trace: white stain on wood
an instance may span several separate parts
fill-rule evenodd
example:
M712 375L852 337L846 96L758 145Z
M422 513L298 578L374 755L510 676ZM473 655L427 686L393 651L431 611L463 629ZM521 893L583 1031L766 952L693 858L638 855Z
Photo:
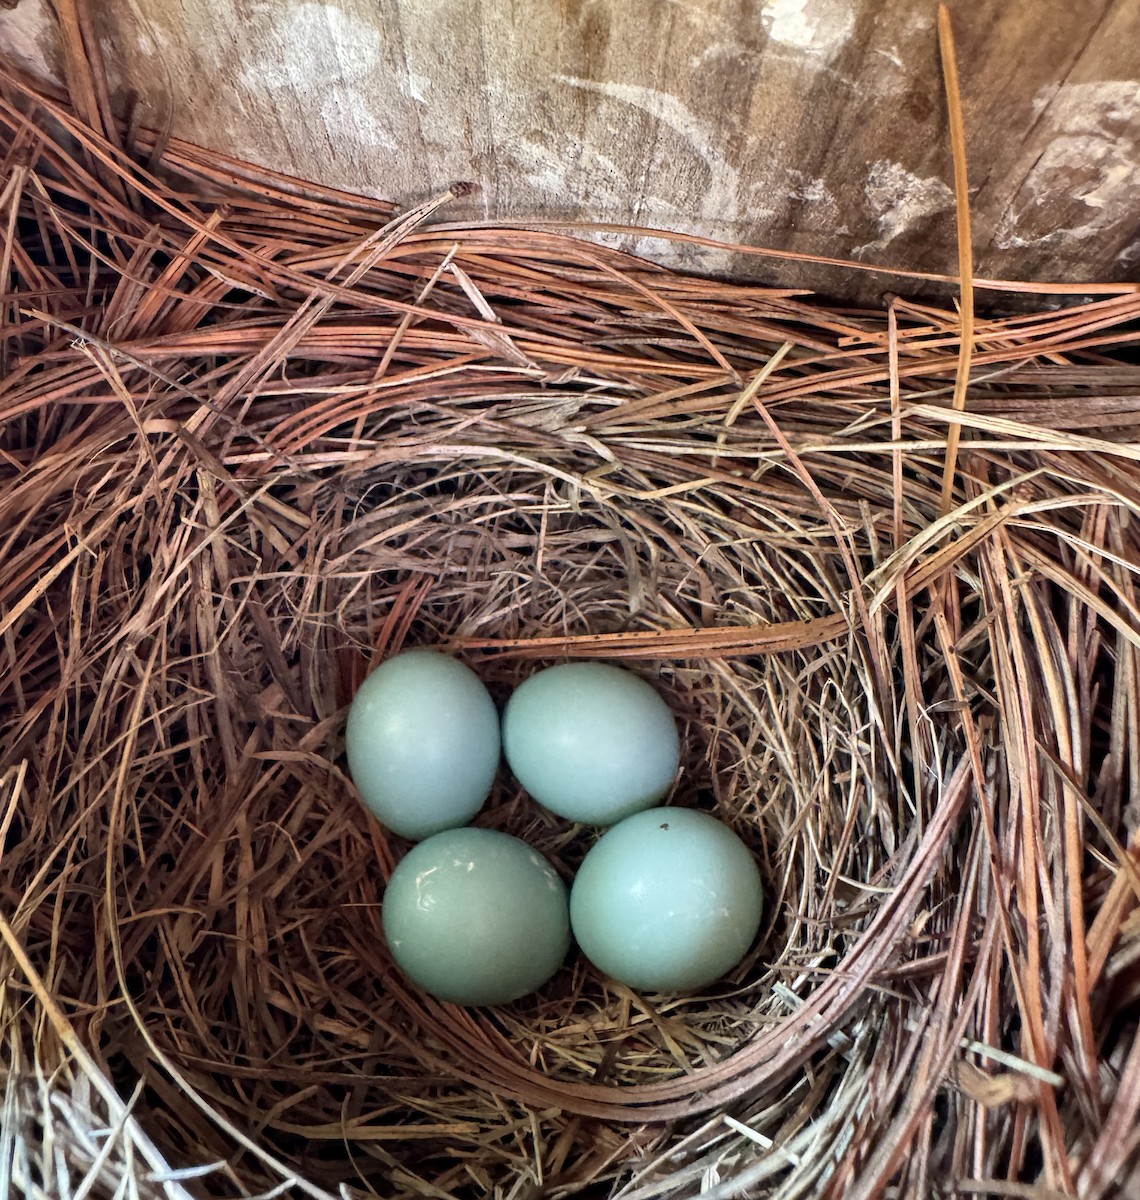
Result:
M812 178L796 168L786 168L789 195L796 199L811 203L835 206L836 200L823 177Z
M0 8L0 48L20 66L34 74L51 80L56 83L62 82L53 64L56 41L54 20L48 0L25 0L14 10Z
M369 148L381 148L391 151L397 150L396 140L382 125L380 119L370 106L365 95L351 84L333 84L324 90L321 98L320 113L331 138L346 138L356 145Z
M786 193L789 198L804 205L804 213L795 220L798 228L829 228L835 235L848 232L842 221L840 204L824 177L814 177L796 168L785 168Z
M596 81L558 74L556 81L575 88L597 93L639 110L670 128L688 143L703 163L708 173L707 185L699 200L697 210L702 217L720 221L736 219L738 197L739 173L727 160L721 147L722 136L715 126L702 120L673 95L653 88L610 81Z
M557 208L561 206L569 194L579 202L588 203L593 210L618 217L628 208L630 201L626 173L613 159L591 146L583 145L570 134L556 134L551 130L546 140L522 138L504 143L502 148L508 151L526 182L537 192L549 198ZM666 199L650 198L645 206L655 212L682 216L680 208Z
M1135 81L1105 80L1052 86L1039 92L1034 102L1035 114L1047 120L1054 134L1025 179L1022 201L1005 213L995 233L994 244L1001 249L1018 249L1084 241L1097 237L1129 216L1119 203L1121 195L1135 195L1140 188L1140 90ZM1027 208L1063 204L1070 197L1084 205L1083 219L1052 230L1027 236L1018 232L1019 220Z
M258 56L246 64L241 73L241 82L251 89L295 88L301 92L319 90L326 84L364 81L375 71L381 59L382 45L379 31L375 25L353 19L337 5L306 0L267 24L265 35L258 39Z
M411 71L400 81L400 88L403 94L419 104L428 104L427 96L432 86L432 81L429 76Z
M876 220L879 236L873 241L856 248L856 254L880 250L918 222L954 206L954 192L944 181L936 177L921 177L905 169L901 164L883 159L872 163L864 183L864 195L868 206Z
M336 4L305 0L286 13L273 14L269 6L255 5L253 10L264 23L256 39L250 39L256 50L244 63L238 77L242 86L254 97L272 93L296 94L319 120L328 144L344 143L364 150L396 152L398 143L371 102L375 90L367 85L373 80L381 62L383 48L380 31L373 25L353 18ZM213 54L224 54L228 48L222 39L212 49Z
M761 11L761 23L769 38L780 45L827 60L833 59L850 39L855 27L854 6L847 0L770 0Z

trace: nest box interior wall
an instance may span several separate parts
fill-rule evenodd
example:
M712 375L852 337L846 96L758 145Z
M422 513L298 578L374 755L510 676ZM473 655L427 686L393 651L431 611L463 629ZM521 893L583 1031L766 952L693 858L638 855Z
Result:
M134 93L149 120L185 138L305 177L407 203L440 192L455 180L475 180L479 192L447 210L451 219L570 219L659 227L721 240L949 273L955 269L951 170L933 0L448 0L102 0L97 20L111 75L124 99ZM953 6L968 134L978 273L983 276L1071 281L1125 278L1140 260L1135 202L1140 176L1140 6L1129 0L1036 3L975 0ZM50 0L0 2L0 43L38 72L58 79L62 72ZM719 250L627 238L622 244L675 266L738 275L772 270ZM811 268L802 279L809 286L850 295L853 281L839 269ZM887 284L883 276L867 276L854 286L876 296Z

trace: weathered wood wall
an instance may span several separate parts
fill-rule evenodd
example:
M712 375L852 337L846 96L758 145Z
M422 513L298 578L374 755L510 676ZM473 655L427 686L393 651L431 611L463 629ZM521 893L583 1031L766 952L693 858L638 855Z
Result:
M109 0L100 0L98 17L114 77L178 134L294 173L401 201L420 199L461 178L477 181L482 189L455 218L575 218L663 227L729 240L940 272L954 270L952 192L933 0ZM1123 278L1140 265L1140 1L1119 0L962 0L954 7L968 123L979 272L1022 278ZM59 72L50 0L0 0L0 45L43 70ZM714 251L641 242L639 250L697 269L742 273L747 265ZM797 269L795 279L851 295L850 275ZM880 291L886 280L872 275L855 289Z

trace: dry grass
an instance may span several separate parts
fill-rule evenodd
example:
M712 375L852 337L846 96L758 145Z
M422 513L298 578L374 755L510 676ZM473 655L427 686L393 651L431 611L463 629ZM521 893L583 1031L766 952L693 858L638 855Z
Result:
M1137 1195L1140 734L1140 444L1140 291L1122 287L975 323L967 407L955 404L961 329L955 312L894 298L882 313L828 308L790 291L683 277L553 231L425 225L448 197L407 215L135 131L122 149L93 81L69 109L0 74L0 636L0 1035L6 1047L0 1192L26 1196L324 1195L718 1197ZM410 642L447 644L469 658L501 696L541 658L622 656L671 694L689 748L675 801L715 810L750 842L766 872L769 919L757 950L721 988L677 998L632 995L573 959L541 994L499 1010L458 1010L412 993L390 967L378 924L384 878L403 848L363 815L342 768L344 705L371 664ZM505 777L479 820L529 838L569 875L593 836L536 810ZM940 509L950 431L960 434L948 512Z

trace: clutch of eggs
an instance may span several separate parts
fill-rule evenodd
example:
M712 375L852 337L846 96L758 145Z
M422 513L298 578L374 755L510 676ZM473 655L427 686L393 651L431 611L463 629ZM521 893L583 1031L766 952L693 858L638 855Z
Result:
M517 999L548 981L565 959L572 930L587 958L603 973L636 989L671 992L701 988L731 969L745 955L759 927L762 902L759 872L747 847L728 827L702 811L657 807L675 782L681 744L673 715L655 688L633 672L597 662L568 663L536 672L513 692L502 718L477 674L459 661L432 650L416 649L391 657L368 676L351 704L345 740L350 771L365 806L392 832L419 843L404 856L387 884L382 921L394 962L417 986L441 999L461 1004L501 1004ZM554 868L526 843L495 830L462 828L479 812L493 785L502 754L529 796L565 820L611 827L587 855L569 893Z

